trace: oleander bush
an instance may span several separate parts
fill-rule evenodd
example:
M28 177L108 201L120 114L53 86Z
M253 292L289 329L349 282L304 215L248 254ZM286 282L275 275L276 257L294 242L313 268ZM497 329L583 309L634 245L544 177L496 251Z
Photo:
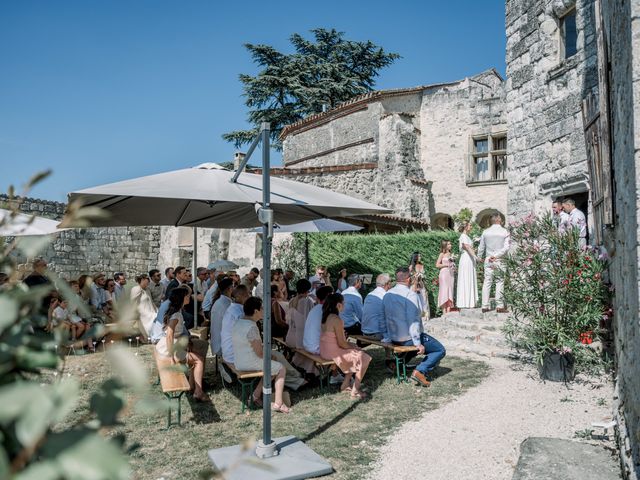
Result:
M530 215L521 221L512 223L510 227L512 249L504 259L505 299L512 313L505 325L505 333L512 343L533 354L539 363L549 353L572 354L578 370L598 368L603 365L602 357L589 345L602 334L603 319L610 315L609 289L604 280L607 263L606 255L589 246L580 248L576 230L565 233L559 233L550 214L539 216Z
M425 285L428 289L431 312L436 313L434 295L437 300L437 280L439 272L435 265L440 249L441 240L448 240L453 243L454 253L458 254L458 242L459 234L449 230L389 234L345 234L323 233L309 235L309 249L310 263L312 272L316 265L326 265L331 275L331 279L336 279L340 270L345 267L349 273L373 274L371 289L375 288L375 277L381 273L393 274L398 266L408 266L413 252L420 251L425 269Z

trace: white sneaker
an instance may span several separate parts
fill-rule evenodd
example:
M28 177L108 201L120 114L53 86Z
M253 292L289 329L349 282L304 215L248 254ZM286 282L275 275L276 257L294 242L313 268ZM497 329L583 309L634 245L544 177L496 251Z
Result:
M222 363L218 363L218 369L221 376L224 382L229 384L232 383L232 379L229 374L224 367Z
M332 376L330 377L329 384L331 385L342 384L343 380L344 382L344 377L342 374L338 374L334 376Z

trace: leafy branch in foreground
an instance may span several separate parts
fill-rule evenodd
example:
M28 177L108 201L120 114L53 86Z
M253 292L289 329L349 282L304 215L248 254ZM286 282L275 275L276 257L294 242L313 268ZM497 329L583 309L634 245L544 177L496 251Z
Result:
M118 424L118 416L127 405L126 390L132 388L142 394L147 384L145 372L128 352L114 347L110 353L113 365L120 376L106 381L91 397L89 417L66 429L61 429L59 425L76 407L80 386L76 380L64 375L64 364L60 355L64 346L63 334L59 331L47 332L47 309L42 300L50 294L51 285L29 289L18 281L14 249L31 258L41 252L48 243L24 237L9 243L0 250L0 271L8 276L9 281L0 287L0 406L0 478L14 478L20 480L74 479L83 478L118 480L128 478L131 474L127 459L123 452L124 438L120 436L106 437L104 431ZM73 294L65 282L50 273L49 277L53 283L71 303L81 305L80 299ZM97 213L80 209L73 209L65 221L71 224L85 221ZM11 188L9 207L18 212L21 199L15 196ZM47 176L46 172L33 177L24 192ZM100 327L95 327L87 335L98 336ZM12 216L8 216L2 222L12 222ZM55 378L53 382L48 382L47 377Z

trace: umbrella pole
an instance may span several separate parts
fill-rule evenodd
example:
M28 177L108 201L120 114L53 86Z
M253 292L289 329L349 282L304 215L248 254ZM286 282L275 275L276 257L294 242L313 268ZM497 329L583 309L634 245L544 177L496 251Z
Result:
M263 285L263 341L264 345L263 352L263 440L258 445L256 453L261 459L277 455L276 446L271 437L271 339L271 284L266 279L270 278L271 260L271 237L272 231L268 221L263 220L262 230L263 236L263 270L264 274ZM263 194L262 209L267 212L270 208L270 148L269 143L270 123L262 122L262 166Z
M197 227L193 227L193 243L192 266L192 273L194 280L193 284L194 288L193 296L194 298L194 308L193 312L194 318L194 328L198 326L198 315L197 284L198 280L197 271Z
M310 274L309 255L309 249L308 232L305 232L305 278L310 278Z

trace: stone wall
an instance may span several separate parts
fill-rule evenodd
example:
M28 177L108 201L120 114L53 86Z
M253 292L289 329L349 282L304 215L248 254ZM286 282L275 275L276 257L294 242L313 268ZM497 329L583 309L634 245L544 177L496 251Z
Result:
M551 198L588 191L586 153L581 114L581 101L585 92L597 85L596 44L593 19L593 0L506 0L507 66L506 96L509 150L508 168L509 184L509 215L522 216L531 211L549 210ZM559 18L570 10L574 5L576 9L578 34L576 54L566 60L560 59Z
M97 271L102 271L109 275L122 270L131 278L137 274L157 267L160 244L160 227L135 228L127 227L125 228L99 228L66 230L56 234L52 243L41 255L47 259L50 268L67 280L74 279L83 274L90 274ZM25 197L20 206L22 212L58 220L62 219L67 205L63 203ZM0 203L6 203L9 198L0 194ZM18 261L25 262L27 258L19 258Z
M640 360L640 313L639 290L640 271L638 245L640 234L640 199L638 188L640 184L640 62L640 0L603 2L605 23L609 38L609 55L611 66L610 96L612 117L613 165L615 184L616 225L613 234L613 242L607 246L612 254L611 274L616 290L614 302L614 311L617 365L616 406L621 462L626 479L640 478Z
M359 198L393 209L396 215L430 221L438 214L452 215L468 205L477 213L487 209L497 209L506 214L507 182L470 187L465 180L471 135L507 130L504 112L504 84L495 71L490 70L460 82L402 90L376 92L367 101L355 100L346 107L320 115L289 132L283 142L284 165L292 169L338 165L351 166L367 164L377 165L375 169L312 172L308 171L292 173L288 177Z

